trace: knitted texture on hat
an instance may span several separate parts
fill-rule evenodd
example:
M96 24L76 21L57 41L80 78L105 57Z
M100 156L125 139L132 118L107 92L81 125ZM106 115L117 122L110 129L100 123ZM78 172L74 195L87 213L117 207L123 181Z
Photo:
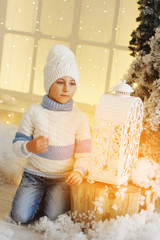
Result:
M78 67L75 60L75 57L72 51L68 48L63 45L56 45L50 49L47 59L47 62L44 68L44 88L46 93L48 94L51 86L57 79L67 76L72 78L74 79L76 83L76 87L78 86L79 80L79 72Z

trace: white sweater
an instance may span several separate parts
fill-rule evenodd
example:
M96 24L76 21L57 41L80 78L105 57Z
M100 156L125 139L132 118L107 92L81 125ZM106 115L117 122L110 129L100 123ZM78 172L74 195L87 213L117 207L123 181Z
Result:
M44 96L41 104L35 104L29 107L26 111L23 116L17 133L13 141L15 153L20 157L24 157L28 159L27 163L24 167L24 171L41 176L52 178L63 177L67 174L73 170L79 172L83 175L86 175L88 170L89 161L91 153L91 144L90 131L88 122L87 118L83 112L73 106L73 100L71 100L65 104L61 104L53 101L47 97L49 96ZM28 152L26 148L26 143L32 139L41 136L49 138L49 145L48 149L46 153L36 154Z

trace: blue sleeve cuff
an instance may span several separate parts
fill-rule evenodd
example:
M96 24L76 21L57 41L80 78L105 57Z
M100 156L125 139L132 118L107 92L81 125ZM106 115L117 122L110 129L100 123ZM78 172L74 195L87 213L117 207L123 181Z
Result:
M16 132L15 139L14 137L13 143L17 142L18 141L29 141L33 139L33 137L32 136L28 136L20 132Z
M21 144L21 152L27 157L29 157L33 154L27 150L26 145L28 141Z

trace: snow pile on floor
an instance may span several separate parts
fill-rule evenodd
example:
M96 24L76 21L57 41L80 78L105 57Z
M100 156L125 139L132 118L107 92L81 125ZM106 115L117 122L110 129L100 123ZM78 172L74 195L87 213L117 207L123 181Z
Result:
M12 144L15 134L17 130L17 126L13 125L5 125L0 122L0 166L0 182L1 184L5 182L6 183L14 183L12 184L19 182L19 181L21 177L24 160L21 159L17 157L13 151Z
M14 233L13 232L13 231L6 227L2 226L0 226L0 240L13 240L13 238L12 238Z
M36 225L30 226L30 227L36 231L43 234L44 238L45 239L50 240L54 239L55 240L74 240L72 239L79 240L85 240L87 239L85 235L82 231L82 228L80 223L74 223L71 219L67 214L62 214L64 215L60 215L57 220L53 221L50 220L46 217L41 217L39 221L34 224Z
M42 240L42 239L41 235L32 231L28 228L27 229L27 225L23 226L12 221L13 222L9 221L10 222L2 221L0 219L0 240Z
M101 221L93 223L91 227L88 226L83 223L74 223L68 215L64 214L58 217L58 219L54 221L50 221L47 217L43 217L37 222L33 225L29 227L42 234L45 240L105 240L148 240L160 240L160 214L156 213L151 209L147 211L142 210L139 214L135 214L131 216L127 215L125 216L117 217L117 219L106 220L103 222Z
M154 193L156 197L160 197L160 165L158 164L150 158L146 156L147 157L143 157L139 158L135 166L132 170L131 173L131 179L132 183L142 188L150 188L153 193Z

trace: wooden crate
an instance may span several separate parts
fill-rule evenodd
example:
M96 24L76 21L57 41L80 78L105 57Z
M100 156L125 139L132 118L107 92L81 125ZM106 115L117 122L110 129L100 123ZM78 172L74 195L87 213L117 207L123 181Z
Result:
M80 221L84 220L85 221L90 221L94 220L96 221L108 219L112 218L116 218L116 216L126 215L127 214L131 215L138 212L142 209L148 209L149 204L153 202L153 196L150 194L146 194L147 190L142 190L138 187L131 184L117 188L117 186L114 186L96 182L97 183L92 184L85 182L80 185L81 186L76 187L72 186L71 189L71 211L74 219ZM141 196L145 196L144 202L144 206L140 206L140 201Z

